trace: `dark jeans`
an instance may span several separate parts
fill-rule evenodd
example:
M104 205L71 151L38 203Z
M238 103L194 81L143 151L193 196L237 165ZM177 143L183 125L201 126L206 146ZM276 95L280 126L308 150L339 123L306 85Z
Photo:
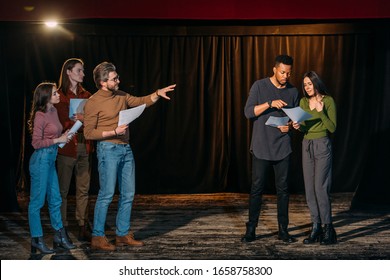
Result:
M277 193L277 211L278 223L287 227L289 221L288 216L289 193L288 192L288 178L290 163L290 156L278 161L272 161L259 159L253 156L252 163L252 182L249 205L249 225L253 226L257 226L261 208L262 197L267 181L269 169L272 165L275 175L275 185Z

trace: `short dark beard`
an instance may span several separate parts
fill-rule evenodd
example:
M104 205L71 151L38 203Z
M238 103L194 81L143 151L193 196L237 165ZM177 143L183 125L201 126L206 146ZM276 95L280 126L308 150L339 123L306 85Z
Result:
M116 89L117 85L112 88L107 87L107 89L115 93L115 92L120 88Z

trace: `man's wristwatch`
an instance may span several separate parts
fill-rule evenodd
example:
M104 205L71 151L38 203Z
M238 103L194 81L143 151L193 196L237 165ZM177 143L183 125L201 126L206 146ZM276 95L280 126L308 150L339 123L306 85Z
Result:
M271 100L267 102L269 106L269 108L272 108L272 101Z

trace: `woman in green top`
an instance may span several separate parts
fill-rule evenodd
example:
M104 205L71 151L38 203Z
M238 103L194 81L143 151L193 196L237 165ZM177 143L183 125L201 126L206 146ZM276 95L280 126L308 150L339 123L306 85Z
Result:
M294 122L293 127L304 133L304 138L302 144L302 161L306 198L310 212L313 225L310 234L303 242L305 244L311 244L319 241L321 245L327 245L337 243L336 233L332 224L331 203L329 194L332 180L332 146L329 137L329 133L335 132L336 126L336 107L333 98L327 94L325 86L319 76L314 71L310 71L304 74L302 87L304 96L300 101L300 107L304 110L312 115L312 117L300 124Z

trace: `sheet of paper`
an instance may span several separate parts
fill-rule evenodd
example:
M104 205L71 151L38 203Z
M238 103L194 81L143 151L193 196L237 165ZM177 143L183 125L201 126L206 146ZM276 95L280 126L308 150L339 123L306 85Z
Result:
M77 134L78 129L83 125L81 121L77 120L69 131L68 135L68 139L71 139L76 132ZM61 148L63 148L64 147L66 143L60 143L58 146Z
M295 122L299 123L304 121L312 117L312 115L306 112L300 107L298 106L299 107L291 108L282 108L282 109L293 122Z
M287 125L288 121L289 121L289 117L278 117L270 116L266 122L265 124L271 126L276 127L280 126L284 126Z
M144 110L146 106L146 104L144 104L139 106L125 110L120 111L119 113L119 117L118 126L125 124L129 124L130 123L141 115Z
M88 99L82 99L72 98L71 100L70 98L69 114L69 118L72 118L74 114L79 113L84 113L84 106L87 100Z

